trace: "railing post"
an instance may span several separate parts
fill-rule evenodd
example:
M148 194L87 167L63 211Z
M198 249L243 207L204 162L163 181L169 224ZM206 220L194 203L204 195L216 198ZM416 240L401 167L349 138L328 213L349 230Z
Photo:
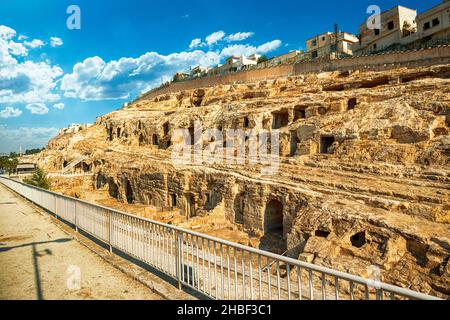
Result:
M53 196L55 199L55 209L54 214L56 219L58 219L58 217L56 207L56 197L54 194Z
M181 263L181 256L180 252L182 245L180 245L180 243L182 240L177 230L175 230L175 240L176 238L175 245L176 245L175 252L175 257L177 269L176 270L176 275L178 283L178 289L181 290L182 288L181 269L182 268Z
M55 195L53 195L54 199L54 203L55 213L56 218L57 216L57 196Z
M77 211L78 205L77 207L77 203L75 200L75 208L74 215L74 219L75 229L77 233L78 231L78 226L77 215Z
M108 237L109 241L109 250L111 254L112 252L112 212L108 210L108 217L109 233Z

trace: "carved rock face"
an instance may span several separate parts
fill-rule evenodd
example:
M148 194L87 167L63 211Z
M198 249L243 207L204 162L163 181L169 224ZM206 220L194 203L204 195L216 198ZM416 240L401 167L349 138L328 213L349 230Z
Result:
M60 170L63 163L83 156L87 164L93 164L85 176L76 178L58 177L53 184L58 190L144 214L151 212L149 217L254 246L281 253L288 249L292 257L360 275L367 274L369 266L380 266L383 281L448 298L450 289L448 260L450 249L448 169L450 142L448 134L448 94L450 66L370 72L330 73L261 81L168 93L139 100L122 109L101 117L95 125L79 132L63 134L51 140L48 149L33 157L45 170ZM280 168L275 175L261 175L261 164L242 164L202 163L198 165L173 166L172 159L173 146L184 140L171 137L175 129L190 129L195 121L200 121L203 128L257 130L280 130ZM215 143L215 139L201 139L207 149ZM244 143L247 153L250 141L245 139Z

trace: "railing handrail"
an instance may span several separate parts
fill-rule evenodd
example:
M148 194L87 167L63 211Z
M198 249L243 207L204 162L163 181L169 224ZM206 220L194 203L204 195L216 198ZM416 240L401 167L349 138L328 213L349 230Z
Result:
M367 286L374 281L362 277L321 266L280 255L266 251L250 247L212 236L193 231L135 215L115 209L92 203L85 200L79 199L51 191L39 188L4 176L0 176L0 181L3 179L8 180L26 187L35 190L74 201L80 203L96 208L101 209L142 221L165 228L169 230L176 231L196 237L215 242L216 243L234 248L247 252L273 259L288 264L304 268L321 273L340 278L347 281ZM436 297L385 283L377 282L378 288L387 291L416 299L431 300L440 299Z
M87 158L85 156L81 156L79 157L74 159L66 165L67 166L63 168L62 172L65 172L71 169L81 162Z

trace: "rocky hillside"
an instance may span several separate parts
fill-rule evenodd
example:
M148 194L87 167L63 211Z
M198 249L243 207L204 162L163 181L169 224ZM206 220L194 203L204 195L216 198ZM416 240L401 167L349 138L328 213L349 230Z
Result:
M381 268L383 281L446 298L450 297L450 166L450 64L432 67L374 72L339 72L314 74L205 88L159 96L151 100L138 100L121 109L97 119L95 125L79 132L59 136L50 141L47 149L36 156L36 161L48 171L59 172L65 166L76 163L69 171L86 173L77 177L54 174L54 189L64 193L115 206L160 220L173 223L280 253L307 261L364 276L373 264ZM255 130L280 130L280 170L274 175L262 175L261 164L201 164L174 166L172 160L174 130L182 128L192 131L196 120L205 128ZM203 147L221 151L222 143L203 136ZM251 140L243 140L248 149Z

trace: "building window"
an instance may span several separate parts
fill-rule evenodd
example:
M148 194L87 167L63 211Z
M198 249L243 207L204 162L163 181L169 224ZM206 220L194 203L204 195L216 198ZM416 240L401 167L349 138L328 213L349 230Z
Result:
M317 51L313 51L311 55L313 59L318 57L318 52Z
M312 47L313 45L313 47L317 45L317 41L316 40L312 40L311 45Z
M374 32L376 36L380 35L380 29L374 29Z
M394 28L394 21L390 21L389 23L388 21L388 30L393 30Z
M325 37L322 37L322 41L325 41Z
M426 30L430 29L430 22L426 22L424 25L423 29Z
M337 52L337 46L338 45L334 44L330 46L330 51L333 52Z
M439 25L440 23L439 19L437 18L436 18L432 20L432 26L434 27Z
M373 44L373 49L377 49L377 44Z

